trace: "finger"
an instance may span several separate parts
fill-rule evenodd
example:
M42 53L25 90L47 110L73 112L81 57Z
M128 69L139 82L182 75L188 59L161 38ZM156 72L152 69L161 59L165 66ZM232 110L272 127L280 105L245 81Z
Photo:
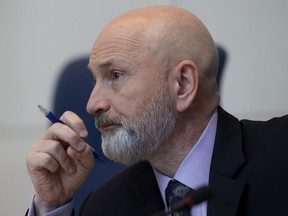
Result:
M74 113L70 111L66 111L61 117L60 119L68 126L78 133L80 137L84 138L88 136L88 132L83 121L79 116Z
M64 124L60 123L56 123L51 126L41 135L40 140L56 140L60 142L63 146L65 146L69 145L77 151L82 151L85 147L85 143L78 133L77 133L72 129L68 126Z
M33 152L28 155L26 160L27 166L32 173L36 172L34 171L39 171L45 169L51 172L51 173L55 173L58 169L59 167L59 163L50 155L46 153L40 152Z
M34 147L34 151L40 153L45 153L49 155L62 167L64 171L72 174L73 173L76 171L76 166L73 160L70 158L65 150L65 148L60 142L53 140L43 140L35 145Z
M72 148L68 147L67 150L67 154L76 161L80 162L83 167L90 170L93 167L94 163L95 160L93 155L91 146L88 144L87 143L83 151L79 152L76 151Z

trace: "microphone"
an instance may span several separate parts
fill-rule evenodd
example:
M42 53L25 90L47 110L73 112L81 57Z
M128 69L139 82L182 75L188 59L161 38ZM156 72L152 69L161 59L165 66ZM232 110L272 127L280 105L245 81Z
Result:
M210 187L206 186L203 186L199 188L199 189L191 191L187 196L180 201L170 206L170 210L167 211L163 210L157 213L150 215L151 216L165 216L174 212L180 209L185 206L190 207L190 209L193 205L198 204L208 199L212 196L213 192L213 191Z

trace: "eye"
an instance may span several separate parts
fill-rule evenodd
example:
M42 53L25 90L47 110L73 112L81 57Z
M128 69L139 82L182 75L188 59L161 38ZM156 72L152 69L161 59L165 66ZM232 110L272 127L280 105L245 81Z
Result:
M112 80L117 80L118 79L123 75L122 72L115 70L113 71L112 72Z

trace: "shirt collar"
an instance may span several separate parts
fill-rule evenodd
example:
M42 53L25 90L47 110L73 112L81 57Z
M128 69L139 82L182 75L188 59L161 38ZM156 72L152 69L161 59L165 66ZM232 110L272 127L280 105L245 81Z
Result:
M180 165L173 179L175 179L191 188L196 189L201 186L209 184L209 178L210 166L214 144L216 134L217 122L218 114L216 110L210 120L204 131L201 136L197 142L188 154L184 159ZM165 175L157 170L153 168L158 185L162 196L163 200L165 200L165 190L171 178Z

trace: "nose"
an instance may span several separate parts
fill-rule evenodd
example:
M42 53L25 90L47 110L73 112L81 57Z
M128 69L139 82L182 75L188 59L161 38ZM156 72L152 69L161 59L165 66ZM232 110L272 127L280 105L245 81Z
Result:
M99 88L96 88L97 85L95 85L90 95L89 99L87 103L86 109L88 113L93 115L99 112L107 112L110 108L110 104L109 99L105 96L105 92Z

